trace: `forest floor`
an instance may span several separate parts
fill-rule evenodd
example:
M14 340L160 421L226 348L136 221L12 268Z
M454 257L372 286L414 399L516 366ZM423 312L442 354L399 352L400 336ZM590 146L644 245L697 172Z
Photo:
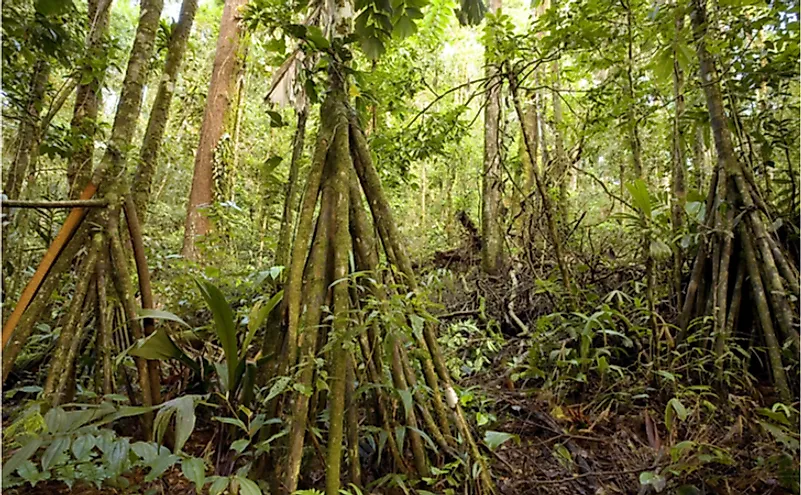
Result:
M502 352L493 361L493 365L480 376L465 380L463 386L472 388L493 406L487 411L496 418L492 429L512 434L514 438L492 451L486 450L491 460L493 476L502 495L547 494L593 495L654 493L643 488L639 478L642 472L657 472L670 464L668 443L677 444L676 435L660 432L653 418L655 408L646 406L615 411L610 407L598 411L592 407L592 400L567 406L554 406L548 391L535 388L515 388L508 379L508 369L502 357L504 351L523 347L524 341L508 340ZM770 446L750 435L741 418L723 430L716 421L688 426L683 430L697 443L715 444L729 452L730 460L722 463L697 463L685 471L683 481L689 486L702 486L704 491L667 491L680 494L708 493L723 494L789 494L769 472L750 468L760 456L770 454ZM43 482L34 487L11 490L7 493L38 495L72 494L84 495L140 493L150 495L162 494L191 495L195 493L192 484L182 476L179 467L174 467L155 481L145 484L142 470L127 475L134 491L82 484L69 488L62 483ZM199 424L186 446L186 451L199 456L213 444L211 429ZM382 490L364 493L395 494Z
M442 331L459 323L475 324L474 309L481 299L485 322L495 320L502 330L501 345L485 359L480 372L468 373L458 384L480 399L482 412L492 418L481 428L511 434L513 438L492 450L485 448L499 492L504 495L543 494L592 495L670 493L681 495L704 494L786 494L787 480L777 479L789 470L764 462L781 451L776 440L759 427L758 403L769 402L762 397L728 396L728 405L702 406L702 399L687 406L694 411L668 432L663 419L672 395L655 388L645 399L620 401L613 395L620 384L589 381L570 385L570 392L559 397L539 379L511 379L511 362L524 360L532 340L514 333L509 322L501 322L508 307L509 281L478 276L473 258L455 286L440 293L437 301L449 318ZM172 468L154 482L144 483L144 472L133 472L127 477L137 491L83 485L67 488L64 484L47 481L8 493L40 495L71 494L86 495L136 493L148 494L195 494L192 484L183 477L178 466ZM201 458L215 447L210 425L200 421L184 450ZM485 328L455 348L451 345L447 352L461 361L488 337ZM538 313L553 311L546 299L526 309L522 296L518 309L532 325ZM319 465L306 470L306 483L314 483L325 472ZM452 484L428 486L429 493L447 493L456 488ZM366 493L393 495L402 491L381 489ZM381 466L365 466L365 470L382 471ZM798 465L788 468L797 480ZM691 446L689 451L675 450L681 446ZM455 493L470 493L457 487ZM525 287L515 282L522 294ZM643 485L643 476L652 480Z

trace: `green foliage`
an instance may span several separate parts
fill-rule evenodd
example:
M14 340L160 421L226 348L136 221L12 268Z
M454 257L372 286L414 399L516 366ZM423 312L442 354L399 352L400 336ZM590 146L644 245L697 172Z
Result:
M42 414L42 403L31 403L5 432L6 450L10 447L13 453L3 464L3 489L27 483L33 486L44 480L59 480L71 488L78 482L93 483L96 487L107 486L122 488L132 488L126 475L135 469L148 469L144 482L153 481L179 460L179 456L160 444L171 417L175 414L176 450L177 454L195 427L195 404L203 399L199 396L185 395L155 407L135 407L116 404L111 396L97 404L75 404L71 408L55 407ZM132 442L128 437L119 437L115 431L105 426L127 418L132 418L153 410L157 411L155 422L155 442Z

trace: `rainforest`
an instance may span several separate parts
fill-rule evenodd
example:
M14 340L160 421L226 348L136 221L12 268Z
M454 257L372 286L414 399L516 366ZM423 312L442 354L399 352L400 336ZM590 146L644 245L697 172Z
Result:
M799 494L801 163L799 0L2 0L2 194L2 287L2 491L11 494L403 495Z

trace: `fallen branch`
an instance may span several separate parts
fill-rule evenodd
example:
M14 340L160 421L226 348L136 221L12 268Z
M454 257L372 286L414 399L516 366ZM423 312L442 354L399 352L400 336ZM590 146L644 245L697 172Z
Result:
M87 208L98 207L104 207L108 206L108 201L104 199L64 200L56 201L34 200L20 200L4 199L0 201L0 208L26 208L49 209Z

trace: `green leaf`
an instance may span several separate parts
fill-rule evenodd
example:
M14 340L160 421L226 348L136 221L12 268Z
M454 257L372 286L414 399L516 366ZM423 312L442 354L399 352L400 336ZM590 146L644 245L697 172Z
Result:
M28 461L43 443L41 438L34 438L27 443L16 452L14 454L8 461L3 464L2 469L2 477L4 481L12 473L16 471L26 461Z
M681 457L685 450L688 450L692 448L696 445L695 442L689 440L685 440L671 447L670 452L673 462L677 462Z
M254 482L242 476L236 476L236 480L239 482L240 488L239 494L243 495L262 495L262 491L258 485Z
M165 329L160 328L149 336L139 340L128 352L129 355L150 360L163 360L189 358L185 354L172 340L167 333Z
M216 332L224 351L228 372L227 389L232 392L235 389L236 377L236 370L239 362L236 335L236 325L231 307L220 290L212 284L203 280L195 280L206 303L213 315L215 323L215 328Z
M403 403L406 417L408 418L412 410L413 400L411 391L407 390L397 390L398 393Z
M266 403L285 391L287 387L291 380L291 377L285 376L277 378L271 387L269 392L267 396L264 400L264 403Z
M63 14L74 7L72 0L36 0L35 7L36 12L44 16L54 16Z
M516 436L510 433L487 430L484 435L484 442L490 450L494 450L501 445Z
M672 398L668 404L674 408L679 418L684 422L687 418L688 414L685 408L681 402L676 398Z
M125 462L128 456L130 445L128 438L120 438L113 442L109 451L106 456L111 472L117 474L121 473Z
M212 419L223 423L228 424L234 425L240 428L246 432L248 431L246 425L242 421L237 418L221 417L213 417Z
M180 452L194 429L196 420L195 413L195 405L192 396L185 396L175 399L176 418L175 437L175 451Z
M652 486L657 493L662 491L666 485L666 479L662 475L648 471L647 471L640 474L639 480L642 485L648 485Z
M321 50L325 50L330 48L330 44L329 40L325 38L320 28L316 26L308 26L306 34L306 39L314 45L317 49Z
M411 314L409 317L411 324L413 332L416 338L421 339L423 338L423 331L425 322L424 322L423 318L415 314Z
M175 413L175 408L165 404L158 412L154 420L153 429L153 437L157 443L162 443L171 419Z
M256 333L271 312L281 300L283 296L283 289L270 298L266 304L262 305L260 301L254 305L249 314L248 321L248 333L242 345L240 360L244 360L250 344Z
M228 477L217 477L213 482L209 489L209 495L218 495L222 494L224 490L228 487L229 481Z
M25 480L35 486L36 482L38 479L37 475L40 474L34 463L29 460L23 462L21 466L17 469L17 473Z
M790 426L792 425L785 414L778 412L765 408L760 408L756 410L756 412L771 419L772 420L785 425Z
M149 464L154 461L159 454L157 446L151 442L136 442L131 445L131 449L145 464Z
M67 424L67 416L65 411L59 407L52 408L45 414L44 419L45 424L49 433L54 434L64 430Z
M627 183L626 187L630 194L636 208L648 218L652 218L651 199L646 183L641 179L637 179L632 183Z
M385 47L382 41L376 37L371 35L369 35L361 38L360 42L362 49L369 59L376 60L381 57L385 51Z
M137 319L146 319L144 318L166 320L176 322L189 328L193 328L182 319L176 315L170 312L161 310L153 309L137 309Z
M395 432L396 444L398 445L399 449L403 449L403 446L406 434L406 426L395 426Z
M57 437L52 441L43 454L41 461L43 471L49 471L53 461L62 453L69 448L70 442L70 437Z
M173 454L160 454L150 465L150 470L143 480L146 482L151 482L160 476L170 467L178 461L179 457Z
M248 439L240 439L235 441L231 444L230 448L240 454L247 448L250 442Z
M200 494L205 483L205 465L203 460L195 457L190 457L182 459L182 471L185 477L194 483L197 492Z
M403 39L413 34L417 31L417 27L415 23L411 18L406 15L402 15L394 25L393 34L401 39Z
M96 444L95 436L91 434L86 434L75 439L72 443L71 450L76 460L83 461L87 459L89 454Z

